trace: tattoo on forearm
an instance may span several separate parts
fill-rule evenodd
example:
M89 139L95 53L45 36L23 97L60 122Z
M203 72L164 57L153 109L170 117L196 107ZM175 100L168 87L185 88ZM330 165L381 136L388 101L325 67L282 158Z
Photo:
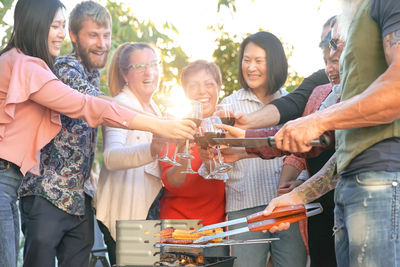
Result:
M398 48L400 44L400 30L397 30L385 36L383 42L385 57L388 65L390 65L393 59L394 53L398 53L397 49L395 48Z
M339 178L339 175L337 174L336 161L336 154L334 154L328 161L321 170L299 187L296 190L300 198L306 203L310 202L318 198L329 191L334 189Z
M400 30L396 30L398 31L395 31L387 35L385 38L389 44L391 48L392 47L398 45L400 42Z

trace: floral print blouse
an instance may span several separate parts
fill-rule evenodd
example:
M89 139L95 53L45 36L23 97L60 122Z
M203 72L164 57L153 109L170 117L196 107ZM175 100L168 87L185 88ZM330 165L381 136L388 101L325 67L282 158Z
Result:
M85 186L85 183L91 185L88 181L94 157L97 135L97 128L91 128L84 120L78 119L73 119L61 114L62 129L55 138L41 150L40 161L40 175L37 176L31 173L27 173L19 190L19 197L33 195L37 195L46 199L61 210L73 215L83 215L85 210L85 193L93 197L94 191L92 186ZM98 70L90 71L79 61L75 51L66 56L57 58L54 67L54 71L57 77L64 83L79 92L95 96L103 94L99 88L99 82L100 74Z

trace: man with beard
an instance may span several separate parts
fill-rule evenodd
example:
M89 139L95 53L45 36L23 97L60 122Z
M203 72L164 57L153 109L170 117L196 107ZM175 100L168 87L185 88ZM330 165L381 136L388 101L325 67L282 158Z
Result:
M41 150L40 167L40 176L27 174L19 190L22 222L22 229L25 236L24 259L24 266L54 266L56 256L60 266L88 266L90 252L93 245L94 237L93 211L91 205L91 201L94 191L89 180L91 168L93 162L97 135L97 129L89 127L87 123L80 119L74 119L61 115L62 128L58 135L45 147ZM54 71L61 81L82 93L96 96L103 94L99 89L99 69L105 66L111 43L111 18L107 10L102 6L92 1L87 1L79 4L72 10L69 20L69 31L74 50L66 56L57 58L54 65Z
M274 136L279 149L295 152L302 152L310 150L309 142L329 130L336 130L336 168L333 164L335 160L328 162L324 169L325 174L321 173L286 196L272 201L272 205L265 210L267 215L275 206L308 202L330 188L340 174L335 193L335 224L334 228L337 262L339 266L400 266L400 245L399 241L400 227L400 119L400 106L398 102L400 95L400 0L346 0L340 26L347 41L340 61L342 91L341 102L321 111L288 123ZM335 47L335 39L330 43Z

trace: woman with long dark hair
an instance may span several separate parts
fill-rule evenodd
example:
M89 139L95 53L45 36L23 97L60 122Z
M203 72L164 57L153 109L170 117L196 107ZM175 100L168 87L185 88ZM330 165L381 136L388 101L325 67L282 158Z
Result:
M51 70L54 58L59 55L61 43L65 36L65 19L63 13L64 5L58 0L19 0L16 5L14 16L14 27L9 43L0 53L0 131L0 266L16 266L19 241L19 222L16 205L17 189L21 182L23 176L28 172L39 174L38 162L39 152L58 132L61 126L59 113L72 117L85 119L91 127L96 127L101 124L128 129L137 129L152 132L165 137L191 138L196 125L190 121L167 121L137 113L102 99L82 94L70 88L57 79Z

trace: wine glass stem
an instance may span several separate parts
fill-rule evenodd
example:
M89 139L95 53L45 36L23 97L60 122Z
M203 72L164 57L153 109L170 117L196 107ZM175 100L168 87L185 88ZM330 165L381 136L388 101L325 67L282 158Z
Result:
M173 157L172 161L173 160L175 162L176 162L176 158L177 154L178 146L176 145Z
M219 161L219 162L222 166L223 162L220 150L220 145L217 146L217 150Z
M185 153L188 154L189 146L189 139L186 139Z
M213 172L213 168L212 164L213 164L211 159L209 159L209 173L211 174Z
M217 168L218 165L219 167L219 165L216 160L217 159L213 158L214 166L214 172Z
M165 156L168 157L169 151L169 144L170 143L166 142L166 149Z

